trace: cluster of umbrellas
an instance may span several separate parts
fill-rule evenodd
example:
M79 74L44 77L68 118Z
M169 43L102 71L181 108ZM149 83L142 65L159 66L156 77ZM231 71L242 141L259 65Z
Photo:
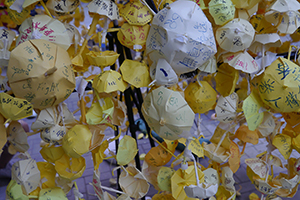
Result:
M0 48L0 69L7 68L6 77L1 77L0 107L0 149L8 140L10 154L24 153L24 158L12 166L12 179L7 188L7 198L12 199L66 199L66 194L74 187L76 199L83 199L75 180L81 177L86 167L84 154L91 152L94 168L93 187L99 199L117 199L104 190L114 190L101 185L99 164L105 159L114 158L122 171L117 178L121 189L119 199L138 199L146 196L151 185L160 192L151 199L235 199L237 193L233 176L240 166L240 161L248 143L255 145L261 140L267 141L266 151L254 158L246 159L248 177L264 198L293 197L297 191L300 178L300 159L290 157L292 150L300 152L300 98L300 57L296 58L299 48L292 43L300 41L300 3L296 0L254 0L250 1L228 0L202 0L198 1L178 0L153 1L151 6L146 1L134 0L122 3L109 0L71 0L57 1L14 0L3 2L5 13L1 13ZM126 105L126 93L134 88L148 88L142 104L135 103L140 117L144 119L151 130L162 139L147 152L142 167L134 159L139 156L136 138L126 135L120 140L121 130L118 126L124 126L128 116L130 131L132 126L130 110ZM29 148L27 137L38 132L45 143L40 152L45 161L37 162L26 152ZM212 137L203 142L200 116L211 110L216 112L211 118L219 123ZM77 120L64 102L75 89L78 94L78 104L81 117ZM31 116L33 108L38 115L31 128L34 132L25 132L18 120ZM88 28L83 26L84 10L88 10L92 20ZM116 137L107 139L104 131L109 128L116 130ZM193 155L200 157L209 157L209 165L204 167ZM286 168L286 172L275 176L273 172L273 166ZM92 85L93 98L89 99L85 92L88 82ZM110 151L109 143L119 139L117 152ZM187 146L181 154L174 155L179 142ZM273 154L276 149L288 163L283 166L282 160ZM198 130L190 131L196 120ZM285 58L276 54L286 52ZM108 148L111 158L104 153ZM174 166L179 164L180 168L176 171ZM125 103L121 95L125 93ZM33 10L38 14L31 16ZM171 161L171 167L165 167ZM295 59L291 60L292 51ZM19 26L18 30L11 30Z

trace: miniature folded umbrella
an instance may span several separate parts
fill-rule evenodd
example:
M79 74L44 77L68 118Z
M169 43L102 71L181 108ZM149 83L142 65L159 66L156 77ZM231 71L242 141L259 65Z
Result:
M76 48L78 44L79 44L81 35L80 34L77 28L74 26L70 24L64 24L68 33L69 36L71 40L71 44L73 44L75 45ZM70 45L69 49L71 47Z
M116 98L112 98L112 100L114 104L114 110L112 118L112 124L119 126L123 125L124 122L126 117L127 109L125 104L123 104L125 103L120 101Z
M103 160L106 156L104 152L108 147L109 144L107 140L104 140L100 145L91 151L92 153L92 155L94 167L95 170L99 168L99 166L103 161Z
M203 64L217 52L213 31L211 24L199 6L194 1L176 1L170 4L155 15L152 21L151 27L147 39L147 43L146 54L156 51L160 53L172 67L177 74L182 74L188 72L193 71Z
M90 143L92 136L92 134L87 125L77 124L69 130L67 132L65 136L63 137L62 142L62 146L64 150L67 155L73 158L80 158L82 154L84 154L88 152L89 151Z
M25 152L29 149L29 146L27 140L27 135L25 131L20 123L16 121L12 121L9 125L6 130L7 135L7 139L10 143L11 145L9 146L10 152L14 152L17 153L14 151L26 153Z
M292 139L289 135L283 134L278 134L273 138L272 142L272 146L273 145L277 148L284 158L285 159L287 160L290 156L292 152Z
M229 21L233 19L235 14L235 7L232 2L231 0L213 0L209 2L209 12L212 16L216 24L221 26L225 24Z
M173 149L168 150L172 153L170 153L167 151L166 150L168 147L166 142L162 142L161 145L154 147L151 148L148 152L145 157L145 161L150 165L156 167L162 166L167 164L171 159L176 147ZM162 147L163 146L165 147Z
M104 71L99 74L94 80L92 86L98 93L103 93L101 92L110 93L116 91L122 91L122 92L126 89L127 85L122 78L121 74L118 72L114 70L107 70L109 71Z
M263 75L258 84L259 94L262 100L265 104L269 106L276 111L285 113L288 112L296 112L300 111L300 99L296 98L299 91L300 83L299 84L300 76L300 70L298 65L287 59L280 57L273 62L265 71Z
M300 25L300 14L298 10L300 9L300 3L296 0L277 0L273 2L273 3L267 10L265 14L265 16L266 20L276 25L277 28L281 33L286 34L291 34L295 32L296 30Z
M118 165L126 165L133 160L137 153L138 152L136 140L133 138L127 135L125 135L120 141L116 156L116 158Z
M75 78L71 62L67 51L56 45L48 41L40 39L32 40L24 42L16 47L11 53L7 74L8 80L11 88L16 97L20 97L26 99L33 104L34 108L42 109L56 105L65 100L71 94L75 87ZM21 71L25 73L16 73Z
M68 200L67 196L66 195L62 189L58 187L54 187L52 188L48 188L42 189L39 193L39 200L47 200L51 199L60 200Z
M104 132L107 128L107 126L105 125L90 125L89 128L92 134L92 137L90 142L89 151L91 151L98 147L99 146L100 146L103 141L105 135Z
M46 15L37 15L26 19L22 24L19 29L20 34L16 42L16 45L19 45L24 42L29 40L36 39L42 39L56 44L62 48L66 50L70 47L71 43L71 39L64 24L62 23L58 20L52 18Z
M78 6L79 6L80 2L81 1L73 0L66 0L68 1L60 0L49 0L46 2L46 6L51 14L54 16L59 17L65 15L67 15L75 11Z
M275 193L275 192L281 187L274 184L272 184L272 182L259 179L254 179L254 185L257 190L263 194L268 195Z
M7 186L6 190L6 194L9 200L29 200L29 197L23 193L22 188L23 187L14 180L11 180Z
M130 25L134 25L141 26L145 25L151 21L153 17L152 13L149 10L146 5L144 5L141 1L137 0L132 0L134 1L130 1L120 8L120 14Z
M65 153L62 147L63 146L57 146L51 145L53 146L46 146L42 147L42 150L41 148L40 153L45 160L52 163L55 163L55 161L61 158Z
M159 169L162 167L151 166L153 165L148 164L148 163L145 159L142 165L142 172L143 174L151 185L157 190L159 190L160 189L158 185L157 174L158 176Z
M263 120L259 126L258 126L256 130L262 135L260 136L266 137L272 133L274 131L275 127L275 119L274 121L273 116L272 114L268 112L264 112L264 116Z
M47 14L48 15L52 18L52 16L49 11L44 2L45 1L39 0L24 0L23 3L22 8L24 8L23 10L27 8L30 8L35 7L35 4L40 3L45 10L45 11Z
M273 26L271 22L266 21L265 16L261 14L257 14L253 16L252 16L250 20L250 22L254 28L257 34L262 34L277 33L277 30L275 26Z
M249 21L252 16L257 13L258 9L258 4L257 4L251 8L246 8L248 9L242 8L237 8L236 11L236 15L235 13L236 18L241 18L246 20Z
M187 137L191 134L189 132L193 124L195 115L194 113L180 93L176 91L173 91L162 86L152 91L152 92L147 95L143 103L142 108L142 112L147 122L152 129L161 137L169 140L173 140L177 139L181 137Z
M224 63L220 65L217 70L218 70L215 76L216 86L216 90L223 96L228 96L234 92L236 83L237 83L239 76L239 71L230 66L229 65L228 63Z
M160 168L157 175L157 181L159 189L163 191L167 191L171 192L171 178L175 172L175 170L171 168L162 166L164 167L162 167Z
M227 51L232 52L236 52L247 49L251 44L254 38L255 32L255 31L252 25L247 21L243 19L237 18L235 18L223 26L218 28L216 31L216 39L221 48Z
M120 72L121 70L123 80L127 82L137 88L143 87L147 87L149 85L151 81L149 71L149 67L144 63L137 61L126 59L122 64L120 67Z
M262 160L258 158L248 158L250 159L245 159L245 163L247 166L247 168L249 167L254 174L255 176L256 174L259 178L264 179L268 176L267 172L268 172L267 166L265 162ZM253 175L250 179L252 181L253 179ZM247 169L247 174L248 174L248 170Z
M89 51L86 55L91 65L97 66L101 68L102 69L107 66L113 65L115 63L119 56L119 54L114 51L102 51L98 52L94 51Z
M40 172L41 180L41 189L50 188L52 188L56 186L55 180L56 172L54 165L48 162L37 162L37 166Z
M228 160L228 162L229 166L233 173L236 173L240 166L240 159L242 155L243 152L240 152L239 146L234 142L231 139L230 143L229 152L230 152L230 156Z
M208 144L204 143L203 145L205 156L206 156L213 161L217 162L218 163L222 163L227 161L230 156L230 153L224 148L213 143Z
M136 167L132 166L128 166L124 171L122 171L119 177L119 183L122 190L128 195L133 198L138 199L144 197L147 193L150 187L150 186L147 181L147 180L144 176Z
M199 70L203 72L212 73L216 72L217 68L216 57L214 56L212 57L207 61L205 63L198 67Z
M155 194L152 198L152 200L175 200L172 195L173 194L164 194L160 193L162 194Z
M235 137L242 141L246 143L250 143L254 145L258 144L259 138L258 134L256 130L256 129L253 131L249 130L248 126L244 124L238 128L235 133Z
M10 57L10 52L9 50L14 39L16 35L14 31L5 29L1 29L0 32L0 65L3 66L8 66L8 62Z
M257 72L259 69L258 65L251 55L247 52L245 51L243 52L230 53L223 55L222 54L223 61L238 70L240 70L246 73L252 74L253 73Z
M234 91L233 93L226 97L221 96L219 97L215 108L216 118L217 120L222 122L224 123L228 123L233 121L236 119L237 113L238 97L238 96Z
M225 189L231 192L235 192L235 186L234 188L235 181L234 179L232 169L231 171L230 167L226 166L222 168L222 172L221 181Z
M261 1L259 0L247 0L243 1L237 0L232 0L233 4L237 7L235 8L242 8L249 9L253 7L255 5Z
M184 92L185 96L185 100L186 100L188 104L194 112L195 113L204 113L212 109L216 102L217 96L217 94L215 90L211 87L207 81L196 81L194 82L189 84L185 90Z
M121 44L129 48L139 52L144 51L146 47L146 41L150 27L148 24L141 26L130 25L129 23L125 23L120 27L122 28L118 31L117 36Z
M30 11L35 8L34 7L33 5L29 6L28 7L23 9L21 5L19 4L23 1L11 0L13 1L5 0L4 3L5 6L7 6L7 11L9 19L13 21L16 25L21 25L24 20L29 16L30 16Z
M254 53L262 52L263 55L265 53L262 51L267 51L272 47L278 47L282 45L282 43L278 34L276 33L272 33L268 34L256 34L254 39L253 42L249 48L249 50L253 52Z
M160 86L164 86L168 87L174 85L178 83L178 76L170 65L164 58L161 58L157 60L157 63L155 59L154 61L150 67L150 76L153 81L151 82L154 83L156 85ZM150 60L152 56L155 56L156 52L154 52L149 54Z
M22 189L25 194L28 194L34 190L39 186L40 178L40 171L39 171L37 166L36 161L30 158L31 159L20 160L14 163L12 167L12 180L14 180L23 187L22 188Z
M232 200L236 199L236 193L235 191L233 192L228 191L223 185L220 185L218 188L218 190L215 196L216 196L217 199L223 199Z
M297 132L299 132L300 128L300 112L293 112L289 113L284 113L282 114L284 118L288 125L290 125L292 129L296 131Z
M66 134L67 129L66 128L65 126L61 126L57 124L54 125L49 128L45 128L41 130L40 135L41 139L47 143L53 144L56 145L60 145L62 141L62 139Z
M15 120L14 121L28 117L32 115L32 111L33 107L31 103L24 99L18 98L13 97L6 93L2 92L1 94L0 92L0 112L7 120L7 121L11 120Z
M107 97L105 98L100 98L94 102L92 104L86 114L86 118L87 124L92 125L102 124L107 123L111 123L112 116L114 111L114 104L111 97Z
M58 174L63 178L71 181L81 177L86 167L85 159L84 158L80 156L79 158L73 158L66 155L68 154L64 154L61 158L55 161L55 168Z

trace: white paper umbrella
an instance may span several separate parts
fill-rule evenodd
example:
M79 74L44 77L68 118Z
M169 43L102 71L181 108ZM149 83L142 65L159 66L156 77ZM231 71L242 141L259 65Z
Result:
M262 51L269 51L267 50L271 47L277 47L281 46L281 41L279 35L276 33L273 33L269 34L256 34L253 42L249 48L249 50L253 52L254 53L262 52L263 53Z
M2 29L0 29L0 66L8 66L8 62L10 57L10 52L9 50L14 38L15 38L16 35L14 31L10 30Z
M96 13L100 15L103 15L108 17L109 19L114 20L118 20L119 18L119 11L117 6L113 1L109 0L93 0L89 3L88 8L89 12Z
M7 139L11 144L13 148L19 152L26 152L29 148L29 146L27 140L27 135L21 124L17 121L12 121L9 125L6 130L7 134Z
M148 36L146 44L146 53L148 54L154 51L158 51L161 56L165 58L177 74L181 74L195 70L199 66L203 64L216 53L216 46L213 32L211 24L199 6L192 1L187 1L176 1L158 12L154 17L152 23Z
M246 52L229 53L222 56L223 59L225 63L227 63L231 66L238 70L240 70L246 73L253 73L259 70L258 64L256 62L253 58L249 53L245 51Z
M236 111L238 102L238 96L234 91L232 94L226 97L220 96L217 102L215 109L216 114L216 118L217 120L222 122L227 123L234 121L236 117L237 113Z
M35 160L31 159L28 159L24 160L20 160L13 164L12 169L12 180L14 180L19 184L22 186L23 191L27 194L28 194L34 190L39 186L40 180L40 171L39 171Z

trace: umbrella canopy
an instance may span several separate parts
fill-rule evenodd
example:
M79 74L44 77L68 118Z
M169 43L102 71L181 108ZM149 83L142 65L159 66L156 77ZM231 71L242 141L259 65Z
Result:
M12 145L15 150L19 152L26 152L29 148L29 146L27 140L27 135L25 131L20 123L16 121L14 121L10 123L6 130L7 135L7 139Z
M48 143L57 145L61 144L62 139L65 135L67 130L66 131L66 127L55 124L57 125L51 126L52 127L42 129L40 135L43 140Z
M23 187L22 188L22 189L25 194L28 194L33 191L39 186L40 178L40 171L39 171L35 160L31 159L24 159L26 160L21 160L14 163L12 167L12 180L14 180Z
M213 0L209 2L209 12L212 16L213 17L216 24L221 26L223 25L234 18L235 12L235 7L232 2L231 0Z
M136 25L141 26L145 25L151 21L153 17L153 16L147 7L138 0L132 0L134 1L130 1L127 3L121 8L120 9L120 15L131 25Z
M147 87L150 83L151 81L149 71L149 67L144 63L143 63L137 61L126 59L122 64L120 67L120 70L122 74L123 80L136 87L137 88L143 87Z
M210 159L218 163L222 163L227 161L230 156L230 153L224 148L220 146L217 150L217 145L213 143L208 144L204 143L203 145L205 156L206 156Z
M136 140L133 138L129 136L125 135L120 141L118 149L116 156L116 158L118 165L126 165L133 160L138 151L137 146Z
M171 192L171 178L175 172L175 170L171 168L167 167L161 167L158 172L157 176L157 180L158 186L162 191L167 191Z
M232 0L233 4L237 7L235 8L242 8L249 9L253 7L255 5L261 1L259 0L246 0L242 1L238 0Z
M223 55L222 56L223 59L225 63L227 63L231 66L238 70L240 70L246 73L250 73L249 74L257 72L259 69L258 65L251 55L248 52L244 51L245 52L230 53Z
M9 50L14 39L16 35L14 31L5 29L1 29L0 32L0 65L3 66L7 66L10 56L10 52Z
M42 147L41 151L40 149L40 154L42 155L43 159L44 159L49 162L53 163L57 160L61 158L65 153L62 147L63 146L55 146L53 145L49 147L47 146Z
M179 139L181 137L187 137L193 123L195 115L194 113L180 93L176 91L173 91L162 86L152 91L152 92L147 95L142 106L142 112L146 120L149 125L157 134L163 138L171 140Z
M39 193L39 200L47 200L51 199L60 200L68 200L67 196L66 195L62 189L58 187L54 187L52 188L48 188L42 189Z
M109 19L114 20L118 20L119 18L119 11L117 6L113 1L109 0L93 0L88 4L88 8L89 12L94 13L101 15L107 16Z
M226 97L220 96L218 100L215 108L216 118L219 122L220 121L224 123L228 123L231 122L235 120L237 113L236 109L237 110L238 101L238 96L234 91L233 93Z
M168 148L166 142L162 142L162 144L165 148L163 148L163 147L159 145L160 146L153 147L149 150L145 157L145 161L151 166L156 167L162 166L166 164L171 160L172 156L172 153L166 152L165 147L166 148ZM172 148L174 149L168 149L173 153L174 153L176 147Z
M92 86L98 93L103 93L101 92L110 93L116 91L122 91L122 92L126 89L127 85L123 80L120 73L114 70L107 70L109 71L104 71L99 74L94 80Z
M259 126L258 126L256 130L259 132L262 137L266 137L272 133L274 131L275 127L275 119L274 121L273 116L272 114L268 112L264 112L264 116L263 120Z
M80 2L81 1L73 0L49 0L46 2L46 6L52 15L59 17L60 16L67 15L75 11L78 6L79 6Z
M251 17L250 22L254 28L257 34L264 34L273 33L277 33L277 31L276 27L271 24L270 22L266 21L265 16L261 14L258 14Z
M156 50L172 67L177 74L180 74L192 71L203 64L217 52L216 47L215 40L211 24L199 6L194 1L176 1L163 9L154 16L147 39L147 46L146 53L148 54Z
M112 118L112 124L119 126L123 125L124 121L126 117L127 110L126 105L122 102L115 98L112 98L114 105L114 110Z
M99 124L110 123L114 110L114 104L111 98L109 97L105 97L107 98L101 99L98 101L93 102L91 106L86 114L86 119L88 124L91 125L95 125Z
M10 86L15 96L24 98L33 104L34 108L42 109L56 105L65 100L71 94L75 87L75 78L70 58L66 51L53 43L41 39L37 40L32 40L24 42L16 47L11 53L9 64L7 71L7 75Z
M223 26L218 28L216 31L216 39L221 48L227 51L231 52L235 52L243 50L249 47L251 44L253 40L255 33L255 31L252 25L246 20L238 18L235 18Z
M217 66L216 57L214 56L212 57L206 62L202 65L198 67L199 70L203 72L212 73L216 72Z
M29 197L24 194L22 190L22 186L15 181L16 180L11 180L7 186L6 190L6 194L9 199L10 200L29 200Z
M37 166L40 172L41 178L41 189L50 188L55 187L56 186L55 181L56 171L54 165L50 163L46 162L37 162Z
M66 50L70 47L71 43L71 38L70 38L67 30L63 23L46 15L37 15L26 19L22 24L19 29L20 34L16 42L17 46L24 42L29 40L36 39L41 39L49 41L54 43Z
M253 52L253 53L257 53L263 51L263 47L265 51L267 51L272 47L277 47L281 46L282 43L278 34L276 33L272 33L270 34L256 34L253 42L249 48L249 50Z
M259 94L263 102L269 106L273 109L279 112L296 112L300 111L300 99L297 98L299 90L300 85L299 80L300 82L300 71L299 66L285 58L278 58L266 69L261 79L258 84Z
M219 67L215 77L216 85L216 90L223 96L228 96L234 92L235 88L237 82L239 77L239 71L230 66L229 65L228 63L224 63L219 66Z
M23 8L19 6L21 5L15 6L15 8L12 8L15 3L18 4L21 2L19 1L13 0L11 1L5 1L5 6L9 7L8 8L7 11L9 19L15 23L17 25L21 25L24 20L26 20L27 17L30 16L30 13L33 8L34 10L34 5L32 5L26 8L22 9ZM17 10L16 8L17 6Z
M240 126L237 130L235 134L235 137L244 142L253 144L254 145L258 144L259 138L258 134L256 130L253 131L249 130L248 126L244 124L245 125Z
M92 137L90 143L89 151L92 151L93 150L102 144L105 134L104 136L104 132L107 128L107 126L105 125L90 125L89 128L92 134Z
M119 56L115 51L105 51L99 52L93 51L89 51L86 55L91 65L99 66L100 67L104 67L112 65L115 63Z

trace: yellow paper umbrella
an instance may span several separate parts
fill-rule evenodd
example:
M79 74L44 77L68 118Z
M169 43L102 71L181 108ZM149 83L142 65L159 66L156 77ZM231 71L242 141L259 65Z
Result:
M184 92L185 96L185 98L188 104L194 112L195 113L204 113L212 109L216 102L217 94L215 90L210 86L208 82L204 81L195 81L197 82L190 83Z
M46 161L54 163L54 162L62 157L65 153L62 147L63 146L55 146L53 145L49 147L47 146L42 147L42 150L41 148L40 153L42 156Z
M101 52L91 51L90 52L86 54L89 61L91 65L99 66L100 67L104 67L109 66L114 64L119 56L120 55L113 51L105 51Z
M251 17L250 22L253 26L257 34L261 34L276 33L277 31L277 30L270 22L266 21L265 16L261 14L258 14Z
M230 53L223 55L222 56L223 59L225 63L227 63L231 66L238 70L240 70L246 73L250 73L251 74L257 72L259 69L258 65L251 55L247 52L246 51L244 52Z
M150 165L155 167L162 166L166 164L171 160L172 156L169 152L165 150L167 147L166 141L161 144L166 148L164 148L161 146L152 147L148 152L145 157L145 161ZM170 150L173 154L175 152L175 148Z
M131 25L135 25L142 26L147 24L148 23L152 20L153 16L147 7L138 0L133 0L124 5L120 10L120 15Z
M269 106L273 109L280 112L296 112L300 111L300 99L297 98L299 90L300 84L299 82L300 78L300 71L299 66L285 58L278 58L266 69L258 85L259 90L259 94L263 102Z
M258 9L258 4L257 4L251 8L248 9L244 8L237 8L236 11L235 18L241 18L246 20L249 21L252 15L256 13L257 13Z
M239 74L238 70L237 70L230 66L229 65L228 63L223 63L223 64L219 66L218 71L215 77L216 85L216 90L223 96L228 96L234 92L235 88L235 86L238 80Z
M253 131L249 130L247 125L243 125L241 126L240 126L237 130L235 134L235 137L242 141L246 143L250 143L254 145L258 144L259 138L256 130Z
M5 0L4 4L9 8L7 10L9 19L13 21L15 24L20 25L21 25L24 20L29 16L30 16L30 12L34 7L35 6L30 6L26 8L22 9L20 6L20 5L15 6L15 8L12 8L15 3L17 4L19 2L14 0L13 1Z
M105 125L90 125L89 128L92 134L92 137L90 143L89 151L91 151L98 147L103 141L105 134L104 136L104 132L107 128L107 126Z
M31 102L35 108L42 109L56 105L69 97L75 87L75 78L68 52L56 45L48 41L39 39L40 40L32 40L24 42L16 47L11 53L9 64L7 71L7 75L11 89L16 96L24 98Z
M0 65L3 66L8 66L8 62L10 57L10 52L9 50L14 39L16 35L14 31L5 29L1 29L0 32Z
M1 93L0 94L0 113L8 120L18 120L32 115L32 104L31 104L26 100L18 98L15 98L3 92Z
M102 144L91 151L92 153L93 162L94 166L94 169L98 169L100 164L101 162L102 164L103 160L106 156L104 152L108 147L109 144L107 140L105 140Z
M40 172L41 178L41 189L50 188L52 188L56 186L55 182L55 178L56 172L54 165L50 164L52 163L44 162L37 162L37 166Z
M237 109L238 101L238 96L234 91L233 93L226 97L220 96L218 100L215 108L216 118L219 122L220 121L224 123L228 123L234 121L237 115Z
M19 29L20 34L16 42L16 45L19 45L24 42L33 39L42 39L56 44L62 48L66 50L70 47L71 43L71 38L70 38L67 30L63 23L46 15L36 15L36 16L28 18L23 22ZM50 58L48 55L48 59Z
M23 187L22 188L22 189L24 193L28 194L34 190L39 186L40 178L40 171L39 171L35 160L31 159L24 159L26 160L21 160L14 163L12 167L12 180L14 180Z
M112 117L114 110L114 104L111 98L109 97L107 97L103 99L99 99L99 100L95 102L94 101L86 114L86 119L88 124L93 125L101 124L106 123L111 123Z
M216 72L217 67L216 58L214 55L213 57L208 60L207 62L197 68L200 69L198 70L209 73L213 73Z
M235 193L235 186L234 188L235 181L233 177L233 173L231 169L229 168L231 167L226 166L222 168L222 172L221 181L224 187L227 191Z
M249 9L251 8L258 3L259 3L260 0L247 0L243 1L237 0L232 0L233 4L237 7L235 8L244 8Z
M137 88L143 87L147 87L150 83L151 82L149 73L149 69L147 65L144 63L127 59L122 63L121 67L120 65L120 70L122 74L123 80L136 87ZM134 72L136 73L131 73Z
M122 102L115 98L112 98L114 105L114 110L112 118L112 124L119 126L123 125L124 121L126 117L127 110L126 105Z
M19 152L26 152L29 148L29 146L27 140L27 135L25 131L20 123L16 121L12 121L7 128L6 133L7 131L7 140L10 142L13 149Z
M264 136L262 137L267 137L269 135L274 131L275 127L275 119L274 121L273 116L272 114L268 112L264 112L264 117L262 122L261 123L257 128L258 133L262 136L259 137Z
M284 113L282 114L284 118L288 125L290 125L293 130L298 133L300 132L300 112L293 112L289 113Z
M147 193L149 189L150 185L148 184L146 179L144 176L136 167L132 166L129 166L125 169L127 170L122 171L119 178L119 183L122 190L131 197L136 199L144 197Z
M135 139L129 136L125 135L121 140L119 144L119 147L116 156L117 163L120 165L126 165L133 160L138 151L137 146Z
M121 27L121 28L117 34L117 36L121 44L127 47L136 51L141 51L145 50L146 46L146 41L150 27L148 24L141 26L137 26L131 25L128 23L124 23Z
M277 29L282 33L289 34L293 34L300 25L300 19L299 21L300 13L296 10L300 10L300 3L296 0L276 0L268 9L265 15L266 20L276 25Z
M68 197L67 199L66 195L62 189L58 187L52 187L54 188L50 188L42 189L39 193L39 200L47 200L51 199L60 200L68 200Z
M216 39L221 48L227 51L231 52L235 52L243 50L249 47L251 44L254 38L255 31L251 24L247 21L243 19L242 19L237 18L232 20L225 25L221 27L218 28L216 32Z
M49 128L45 128L41 130L40 135L41 139L42 139L46 142L52 144L57 145L61 144L62 139L65 135L67 130L65 126L61 126L57 124Z
M158 172L157 179L158 185L160 189L160 190L164 191L168 191L171 192L171 178L175 172L175 170L168 167L161 167L159 171Z
M273 138L272 143L276 148L277 148L284 158L284 159L288 159L290 156L292 152L292 138L289 136L285 134L278 134Z
M205 156L206 156L212 160L218 163L222 163L227 161L230 156L230 153L224 148L213 143L209 143L211 144L204 144L203 146L205 154Z
M22 190L22 186L15 181L16 180L11 180L7 186L6 190L6 194L9 199L10 200L29 200L29 197L24 194Z
M86 167L85 159L82 157L76 158L72 158L64 154L61 158L55 161L55 168L57 172L62 178L70 180L74 180L82 176L83 173Z
M23 10L27 8L28 9L33 8L31 7L35 7L35 4L40 3L43 7L48 15L51 17L52 17L49 11L44 2L45 1L37 0L24 0L22 5L22 8L24 8Z
M69 0L65 1L61 0L49 0L46 2L46 6L49 10L51 14L58 17L60 16L67 15L75 11L78 6L79 6L80 2L81 1L73 0Z
M62 146L67 155L73 158L80 158L82 154L87 153L89 150L90 143L92 136L92 134L89 129L87 125L85 125L77 124L67 132L62 141Z
M94 80L92 85L95 90L99 93L105 92L106 93L110 93L116 91L122 91L122 92L126 89L127 85L123 80L120 73L114 70L107 70L109 71L104 71L99 74Z
M223 25L234 18L235 10L235 8L231 0L224 0L226 1L220 0L213 0L209 2L209 12L212 16L213 17L216 24L221 26Z
M243 105L243 109L246 120L247 121L249 130L254 131L260 124L263 120L264 116L264 113L265 109L263 108L263 104L260 98L255 91L252 91L250 95L244 100Z
M263 51L267 51L272 47L277 47L281 46L282 43L278 34L276 33L273 33L269 34L256 34L253 42L249 48L249 50L253 52L253 53L257 53Z
M163 138L170 140L174 140L183 137L187 137L191 134L189 132L193 123L195 115L194 113L180 93L176 91L173 91L162 86L152 91L152 92L147 95L144 102L142 106L142 112L146 120L149 125L157 134Z

